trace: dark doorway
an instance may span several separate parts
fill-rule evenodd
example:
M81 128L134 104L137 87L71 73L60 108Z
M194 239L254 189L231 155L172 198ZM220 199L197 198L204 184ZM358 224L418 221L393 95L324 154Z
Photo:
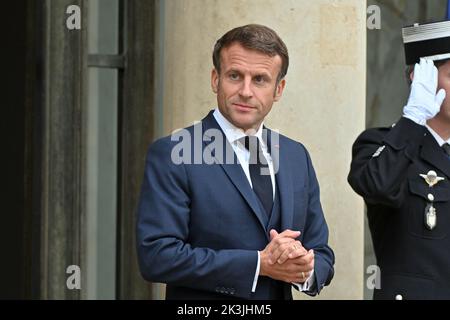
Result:
M118 0L118 52L104 54L87 50L88 33L93 24L87 25L88 1L84 0L18 0L5 3L1 11L1 46L3 86L1 104L6 113L0 117L5 143L2 149L3 171L3 197L0 222L0 251L2 255L0 266L0 299L73 299L100 298L98 294L89 295L87 280L90 263L99 276L106 273L99 261L96 252L93 260L89 253L94 244L90 239L105 239L98 230L89 237L89 222L86 207L86 194L96 186L90 185L86 168L90 162L87 125L88 113L87 97L92 93L103 99L106 95L86 76L96 68L117 70L117 87L115 96L117 108L115 131L117 135L112 141L117 151L114 155L116 180L112 188L118 203L109 213L116 221L114 239L108 249L116 252L111 262L115 267L109 277L116 281L107 289L111 298L131 299L136 298L151 298L151 285L141 279L137 265L134 240L134 214L142 176L146 150L153 137L153 98L154 24L155 2L145 0ZM82 9L83 24L80 31L68 31L65 26L66 6L76 4ZM82 276L81 290L72 290L66 287L68 265L80 265Z
M26 86L27 72L26 68L27 52L27 15L28 5L26 0L18 0L5 3L2 7L0 19L3 25L0 31L2 58L3 64L2 68L3 88L1 98L2 109L6 111L1 118L4 142L2 153L4 179L2 181L4 191L3 196L0 225L0 252L2 252L2 261L0 265L0 299L19 299L28 297L30 293L27 289L28 277L26 267L27 257L31 256L28 250L30 243L26 233L28 229L27 225L29 210L26 199L29 195L27 189L27 181L28 177L27 166L31 163L27 160L30 155L26 148L28 117L26 105Z

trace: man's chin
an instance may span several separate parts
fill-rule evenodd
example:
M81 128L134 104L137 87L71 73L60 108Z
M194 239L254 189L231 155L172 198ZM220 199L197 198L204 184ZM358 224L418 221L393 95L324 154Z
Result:
M254 127L254 125L252 121L247 121L240 119L235 119L235 120L233 124L237 127L245 131Z

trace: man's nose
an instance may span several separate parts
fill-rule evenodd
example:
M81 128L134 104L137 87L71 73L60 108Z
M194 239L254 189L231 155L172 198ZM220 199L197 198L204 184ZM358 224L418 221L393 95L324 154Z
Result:
M251 98L253 95L251 83L251 78L245 78L241 85L241 87L239 93L243 98Z

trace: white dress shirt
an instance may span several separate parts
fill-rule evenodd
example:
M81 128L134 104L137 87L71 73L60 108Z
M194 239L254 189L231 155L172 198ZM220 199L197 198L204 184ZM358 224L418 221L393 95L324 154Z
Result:
M245 147L240 139L246 136L243 130L238 128L228 121L221 113L217 107L213 114L215 119L224 133L228 141L231 145L235 153L251 187L252 187L252 183L249 169L250 153ZM263 154L267 161L272 183L273 199L275 196L276 181L275 179L273 162L271 156L268 152L267 146L265 142L262 138L262 132L263 124L261 124L255 135L259 140ZM308 291L310 287L314 284L314 269L307 280L303 284L297 283L293 283L299 291ZM252 288L252 292L255 292L260 270L260 254L258 250L258 259Z

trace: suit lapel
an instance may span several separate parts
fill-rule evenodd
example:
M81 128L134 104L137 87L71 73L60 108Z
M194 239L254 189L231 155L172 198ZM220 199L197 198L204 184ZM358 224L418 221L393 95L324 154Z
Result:
M431 134L427 134L427 136L423 138L423 143L421 151L421 158L435 167L445 174L447 177L447 179L450 179L450 161L442 151L434 138Z
M277 231L279 232L293 227L293 209L294 205L293 192L293 183L292 176L289 169L289 155L286 149L281 148L279 133L265 128L263 136L266 140L269 152L272 158L274 168L276 183L279 191L279 195L281 211L281 229Z
M204 146L209 150L216 160L221 166L231 181L239 191L257 217L264 230L266 230L267 220L267 215L263 212L261 207L258 202L256 195L253 191L243 170L235 154L231 145L227 140L225 135L213 116L213 110L202 120L203 130L204 136L210 137L208 130L211 129L219 130L221 134L224 143L222 143L223 148L222 153L223 157L217 157L213 149L209 147L210 141L203 141ZM231 163L227 163L226 156L231 154L233 155Z

